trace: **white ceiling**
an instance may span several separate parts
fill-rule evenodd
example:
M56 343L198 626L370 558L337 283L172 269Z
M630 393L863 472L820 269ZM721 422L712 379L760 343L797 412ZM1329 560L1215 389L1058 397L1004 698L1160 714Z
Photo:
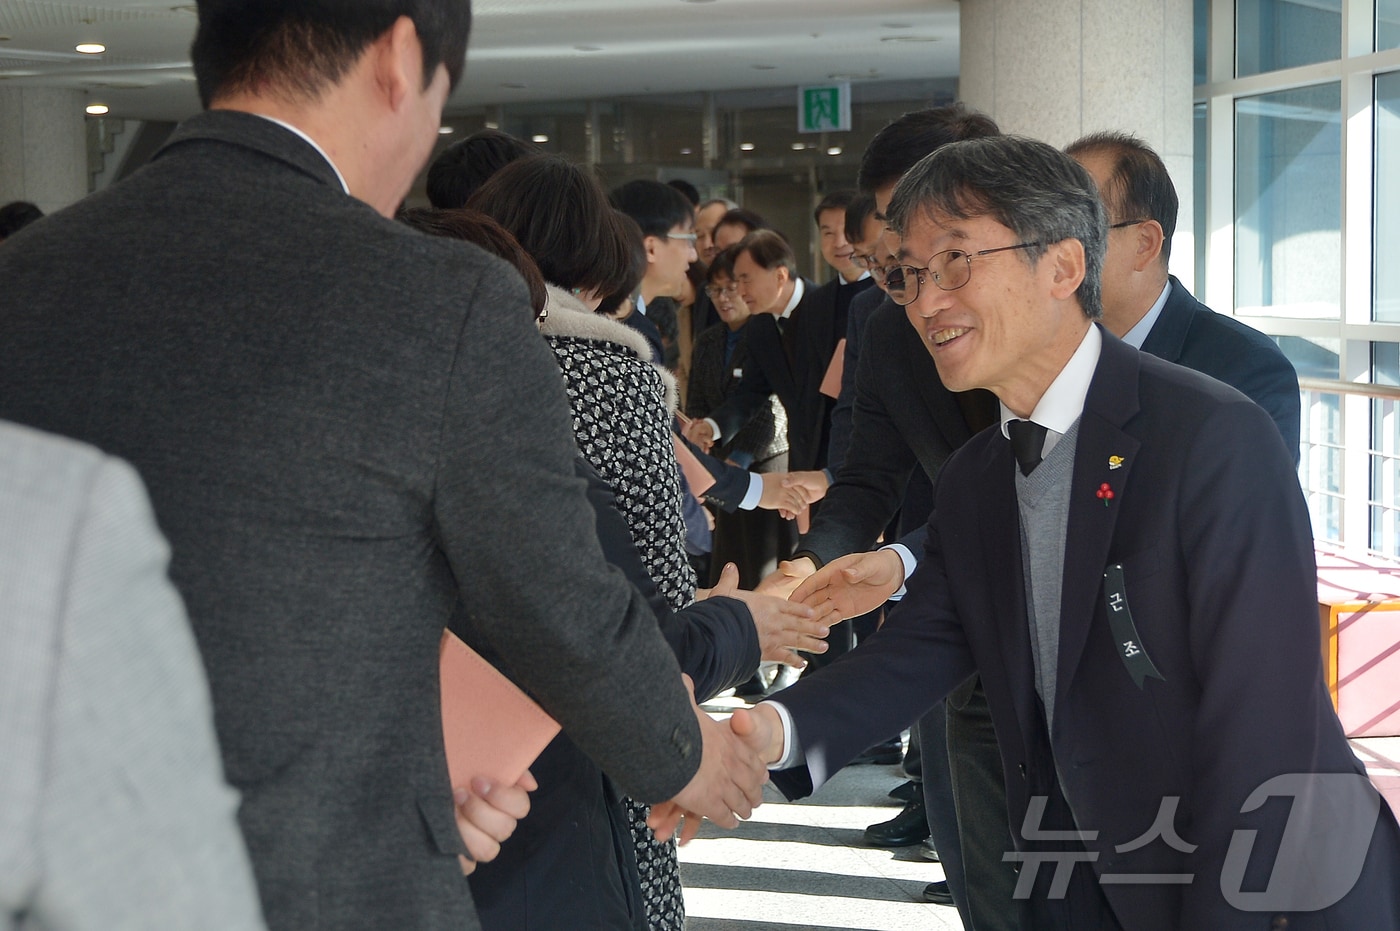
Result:
M956 77L958 69L958 3L954 0L476 0L466 76L449 102L448 114L468 113L485 104L578 99L689 91L780 87L837 80L901 80ZM107 0L99 5L61 0L0 0L0 86L41 86L80 89L120 118L175 120L199 109L187 53L196 23L194 6L144 0ZM98 57L74 52L79 42L101 42L109 49Z

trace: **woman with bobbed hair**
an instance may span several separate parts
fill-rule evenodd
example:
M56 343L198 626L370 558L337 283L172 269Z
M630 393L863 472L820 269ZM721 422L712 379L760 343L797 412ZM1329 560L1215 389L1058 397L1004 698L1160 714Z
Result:
M677 611L694 601L697 580L685 554L681 491L670 426L678 395L673 377L652 362L646 337L596 310L613 311L620 295L632 295L644 270L635 262L633 239L592 174L556 156L536 156L511 163L487 181L468 203L506 226L538 264L548 284L546 312L540 327L560 366L573 413L575 438L581 455L609 485L647 571L668 607ZM645 823L647 807L626 799L630 833L636 860L632 883L639 884L646 928L681 931L685 922L674 844L655 842ZM727 654L741 646L732 638L715 637L676 651L682 669L689 671L697 660ZM749 678L755 667L723 662L725 674L696 689L711 694ZM530 922L530 928L592 926L567 913L555 917L556 924ZM757 619L760 608L750 601Z

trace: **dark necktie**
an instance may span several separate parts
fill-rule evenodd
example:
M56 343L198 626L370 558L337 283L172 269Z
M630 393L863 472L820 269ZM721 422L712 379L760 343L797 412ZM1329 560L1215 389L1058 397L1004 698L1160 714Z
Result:
M1042 462L1042 453L1047 432L1047 427L1028 420L1015 419L1007 422L1007 429L1012 449L1023 475L1027 476Z

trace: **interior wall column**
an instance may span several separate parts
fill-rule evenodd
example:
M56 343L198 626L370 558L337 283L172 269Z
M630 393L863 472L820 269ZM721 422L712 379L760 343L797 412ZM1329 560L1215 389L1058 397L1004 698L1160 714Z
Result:
M89 183L85 115L86 93L79 91L43 88L0 88L0 204L21 200L33 202L47 214L87 196Z
M1180 205L1171 269L1190 286L1192 275L1193 36L1191 0L962 0L960 24L960 100L994 117L1004 131L1031 136L1061 147L1085 134L1102 130L1120 130L1136 134L1162 156L1178 193Z

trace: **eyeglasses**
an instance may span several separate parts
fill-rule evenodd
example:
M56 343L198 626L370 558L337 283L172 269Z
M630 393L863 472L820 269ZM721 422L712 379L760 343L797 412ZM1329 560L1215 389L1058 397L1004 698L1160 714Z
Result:
M886 271L886 284L889 297L902 306L912 303L918 297L920 284L925 280L925 276L931 277L936 287L944 291L958 290L966 285L970 279L972 259L1001 252L1038 247L1041 242L1027 242L970 253L959 250L948 250L934 255L925 267L902 265L891 266Z
M1118 229L1149 222L1149 218L1142 218L1120 221L1120 222L1109 225L1108 229Z
M705 293L713 300L717 300L724 297L731 299L737 295L739 288L737 284L732 283L725 286L717 286L713 285L705 287Z
M668 232L665 237L669 239L685 241L693 245L697 240L697 234L693 233L670 233Z

